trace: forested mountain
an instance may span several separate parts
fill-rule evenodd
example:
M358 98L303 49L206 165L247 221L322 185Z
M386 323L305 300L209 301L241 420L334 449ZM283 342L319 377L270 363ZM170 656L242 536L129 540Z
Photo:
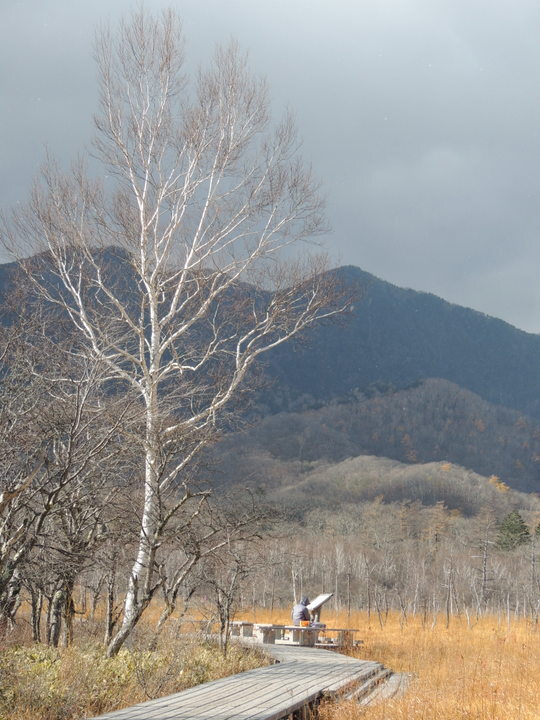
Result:
M335 463L361 455L383 456L406 463L428 463L436 461L449 461L487 476L496 475L511 487L528 492L538 492L540 488L540 429L535 421L516 411L487 402L475 394L447 381L431 379L405 390L377 393L370 396L352 396L348 401L332 402L317 408L265 416L242 433L232 434L224 439L217 451L222 453L229 481L259 472L268 477L294 475L287 463L296 463L301 468L315 462Z
M312 405L314 401L327 401L359 391L364 394L390 389L403 389L428 378L443 378L475 393L488 401L509 407L540 419L540 335L526 333L498 319L445 301L431 294L397 287L355 267L347 266L332 271L352 299L351 310L339 319L320 324L293 341L279 347L265 358L266 370L272 381L270 392L263 392L262 399L269 411L289 410ZM17 264L0 265L0 309L13 291ZM108 253L111 265L123 263L123 251ZM111 275L117 275L129 292L124 267L118 271L111 267Z
M273 409L291 409L302 395L325 400L348 394L355 389L365 392L392 387L400 389L427 378L443 378L471 391L488 401L513 408L540 419L540 335L526 333L498 319L445 301L433 295L397 287L354 267L344 267L335 271L355 299L352 311L340 322L314 328L302 342L296 341L275 351L269 361L269 372L276 381L275 389L264 398Z
M444 380L428 380L411 388L365 396L350 397L349 401L333 402L320 407L296 412L268 415L243 432L226 438L221 446L230 453L226 464L232 476L247 476L261 466L261 459L246 460L243 467L238 467L242 457L263 455L276 461L306 463L321 461L333 463L361 455L377 455L409 463L426 463L436 461L451 461L487 476L496 475L513 488L527 492L540 492L540 429L535 421L514 410L487 402L477 395Z
M316 327L297 340L274 350L264 368L270 379L259 392L253 416L254 424L250 431L227 439L218 452L229 453L228 466L236 469L229 480L254 472L254 467L237 467L245 448L263 463L262 455L272 460L266 471L275 473L275 463L292 461L336 463L360 455L382 456L408 463L450 461L487 476L496 475L513 488L529 492L539 492L540 425L540 335L527 334L499 320L446 302L432 295L398 288L352 266L333 271L353 299L352 310L339 320ZM14 295L16 264L0 265L0 307ZM119 276L129 292L129 279L115 267L123 255L110 252L111 273Z

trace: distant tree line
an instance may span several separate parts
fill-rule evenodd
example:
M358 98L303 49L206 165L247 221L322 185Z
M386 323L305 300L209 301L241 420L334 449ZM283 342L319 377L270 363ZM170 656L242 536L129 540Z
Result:
M527 524L519 512L512 511L499 521L488 508L473 518L465 518L458 513L448 511L441 502L429 508L418 502L386 504L379 500L333 513L326 507L311 511L295 534L272 541L267 548L267 566L244 584L242 599L244 607L263 605L268 608L285 607L293 598L325 592L334 593L325 615L334 609L349 612L363 609L376 622L384 624L390 610L399 612L404 623L410 615L421 615L426 624L451 623L453 615L465 615L471 623L484 614L495 614L504 624L516 617L526 618L537 625L540 613L540 525L537 514Z

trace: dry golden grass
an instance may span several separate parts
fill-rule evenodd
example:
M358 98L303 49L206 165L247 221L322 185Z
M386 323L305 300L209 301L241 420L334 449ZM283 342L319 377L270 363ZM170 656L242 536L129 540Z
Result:
M423 624L421 618L408 618L407 623L400 622L399 616L392 614L382 628L374 615L369 622L365 614L353 614L350 625L359 629L364 645L352 652L358 657L382 662L393 670L413 674L413 679L407 691L402 697L365 708L352 703L328 704L322 709L321 720L457 720L540 720L540 629L522 620L512 620L510 627L494 618L483 618L469 627L465 618L452 617L448 629L441 617L433 628L431 622ZM348 626L347 617L326 613L324 620L339 627Z
M353 627L361 630L357 635L365 643L351 652L357 657L381 662L394 671L411 673L413 677L408 689L402 697L363 708L352 702L328 703L321 710L321 720L470 720L540 720L540 628L522 620L513 620L508 627L505 621L490 616L468 624L465 617L452 617L448 629L444 618L438 618L434 627L432 617L425 623L421 617L409 617L406 622L397 614L390 614L382 627L375 614L369 620L366 613L353 613L349 619L346 614L326 610L323 618L329 627ZM259 622L289 622L288 612L278 610L273 613L260 610L255 613Z

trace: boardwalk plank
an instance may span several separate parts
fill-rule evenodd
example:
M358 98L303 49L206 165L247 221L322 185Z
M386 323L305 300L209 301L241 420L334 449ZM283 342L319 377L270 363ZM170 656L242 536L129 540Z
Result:
M279 664L248 671L240 674L200 685L185 691L100 716L93 720L277 720L319 697L324 693L334 693L354 682L364 682L381 667L378 663L359 660L325 650L301 647L267 646L267 650L279 660Z

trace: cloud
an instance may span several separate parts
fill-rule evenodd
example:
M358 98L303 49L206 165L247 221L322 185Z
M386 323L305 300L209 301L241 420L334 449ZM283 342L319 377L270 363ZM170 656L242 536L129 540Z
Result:
M539 165L540 149L540 46L537 40L540 5L530 0L368 0L354 4L348 0L274 0L273 4L239 0L182 0L174 5L184 18L188 52L194 64L203 61L216 41L235 36L248 51L254 71L268 76L276 108L291 107L304 140L303 153L311 161L327 195L329 220L335 231L327 243L337 262L354 264L401 285L429 291L499 316L526 329L540 331L534 269L540 265ZM22 201L43 157L45 144L66 165L90 139L96 95L95 71L91 57L93 29L101 19L115 19L134 5L128 0L94 0L18 0L4 10L0 55L0 101L6 109L0 141L3 207ZM166 0L146 0L149 10L166 6Z

